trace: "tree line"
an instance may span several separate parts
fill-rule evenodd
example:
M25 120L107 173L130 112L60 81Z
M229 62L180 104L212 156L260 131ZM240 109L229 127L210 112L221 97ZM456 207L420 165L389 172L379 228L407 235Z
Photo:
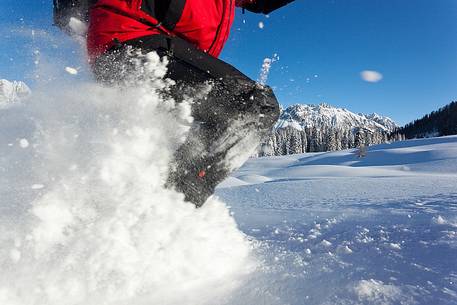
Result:
M402 135L407 139L430 137L437 137L457 134L457 101L454 101L449 104L439 109L428 114L423 117L395 130L391 136L392 138Z
M392 141L399 141L407 139L453 135L457 135L457 100L402 127L397 129L390 133L382 129L371 129L364 127L349 128L322 126L307 127L302 129L297 129L290 126L273 130L269 137L262 143L259 156L275 156L313 152L317 152L334 151L361 147L384 143Z
M260 152L260 156L274 156L304 153L309 152L317 152L334 151L360 147L362 145L370 146L369 145L385 143L389 140L389 133L381 129L374 130L362 127L352 128L347 129L328 127L308 127L301 130L288 126L288 127L276 129L262 145Z

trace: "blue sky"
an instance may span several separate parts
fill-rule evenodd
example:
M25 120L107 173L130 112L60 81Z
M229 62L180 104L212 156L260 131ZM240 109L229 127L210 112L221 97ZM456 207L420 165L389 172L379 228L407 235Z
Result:
M389 0L298 0L287 7L266 16L238 11L230 39L221 57L254 79L258 78L263 59L277 53L280 59L273 64L268 82L275 90L279 100L285 106L295 103L315 103L326 102L333 105L347 108L352 111L369 113L374 112L390 116L400 124L406 123L457 99L457 0L417 0L411 1ZM0 78L26 80L33 85L34 51L38 50L50 60L73 66L81 65L81 57L77 45L51 26L51 0L0 0ZM373 70L381 72L384 78L379 83L369 83L362 80L359 73L364 70ZM264 28L259 28L259 22L264 24ZM33 28L36 35L30 35Z

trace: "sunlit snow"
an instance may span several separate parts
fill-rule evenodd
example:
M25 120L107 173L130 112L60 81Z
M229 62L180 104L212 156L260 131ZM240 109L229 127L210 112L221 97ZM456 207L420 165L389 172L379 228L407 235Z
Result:
M230 204L242 231L258 241L257 254L264 259L264 267L253 276L246 285L233 296L233 304L253 304L262 299L262 304L377 304L381 305L408 304L457 304L457 136L414 140L371 146L365 158L358 158L354 150L251 159L236 173L222 184L217 192L221 199Z

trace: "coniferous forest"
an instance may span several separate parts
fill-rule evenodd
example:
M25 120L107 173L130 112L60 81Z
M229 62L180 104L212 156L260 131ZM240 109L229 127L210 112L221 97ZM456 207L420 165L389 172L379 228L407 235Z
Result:
M292 124L275 128L270 136L262 145L259 156L298 154L299 153L332 151L352 148L408 139L430 137L437 137L457 134L457 100L443 107L402 127L395 127L394 123L382 117L378 121L382 126L378 126L358 120L358 116L353 114L347 116L355 121L349 122L339 119L335 120L343 123L332 125L333 119L325 119L325 111L339 110L329 105L314 105L292 106L282 112L281 120L296 123L311 117L312 124L298 129ZM312 112L301 111L297 110L310 108ZM348 114L346 110L340 110L344 113ZM332 111L330 117L334 115Z
M321 126L300 130L290 127L278 129L274 131L266 142L262 144L260 156L283 155L296 154L308 152L317 152L334 151L359 147L361 145L371 145L384 143L389 140L389 134L382 130L372 130L365 128L351 128L347 129L339 128L326 128Z
M457 134L457 101L454 101L436 111L431 112L423 117L395 130L392 135L394 139L399 135L403 135L407 139L430 137L437 137Z

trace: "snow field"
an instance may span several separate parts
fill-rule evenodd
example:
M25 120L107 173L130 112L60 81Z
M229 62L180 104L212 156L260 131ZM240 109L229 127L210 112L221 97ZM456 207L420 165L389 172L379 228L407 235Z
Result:
M250 277L248 284L234 294L232 304L251 304L261 299L261 304L383 304L457 304L457 298L457 148L457 137L448 137L407 141L370 147L366 158L359 159L352 150L334 152L251 159L218 189L218 196L229 204L242 231L258 242L256 252L263 262L263 269Z

